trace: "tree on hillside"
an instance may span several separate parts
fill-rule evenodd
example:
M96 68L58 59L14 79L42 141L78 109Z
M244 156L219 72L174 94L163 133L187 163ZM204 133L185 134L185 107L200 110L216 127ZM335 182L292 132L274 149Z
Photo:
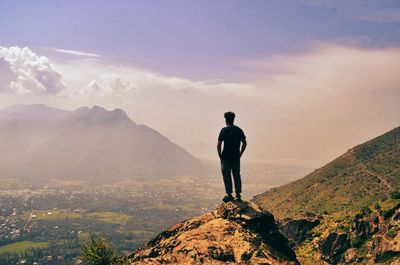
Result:
M113 247L105 237L101 237L95 240L92 234L90 242L81 245L81 258L84 264L89 265L107 265L114 264L117 259L116 253Z

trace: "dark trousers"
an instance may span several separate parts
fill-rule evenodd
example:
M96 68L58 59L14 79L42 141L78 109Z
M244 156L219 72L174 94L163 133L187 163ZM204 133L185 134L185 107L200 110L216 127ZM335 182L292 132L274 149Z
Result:
M233 161L227 160L221 160L221 169L225 186L225 189L227 194L231 194L232 192L232 175L233 177L235 189L236 194L240 194L242 186L240 172L240 159L238 159Z

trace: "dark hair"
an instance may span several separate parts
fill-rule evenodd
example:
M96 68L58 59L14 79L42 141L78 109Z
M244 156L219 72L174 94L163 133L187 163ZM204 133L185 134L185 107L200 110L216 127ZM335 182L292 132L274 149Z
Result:
M226 121L226 123L232 125L234 123L235 115L234 113L229 111L230 112L226 112L224 115L224 117Z

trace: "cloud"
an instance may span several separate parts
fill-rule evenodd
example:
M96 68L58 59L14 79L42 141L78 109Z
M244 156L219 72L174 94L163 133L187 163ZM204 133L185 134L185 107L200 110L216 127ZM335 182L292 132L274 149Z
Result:
M312 51L293 55L281 55L244 63L244 65L252 70L253 83L259 87L275 88L264 92L275 94L285 94L285 98L296 100L290 103L292 103L309 98L332 96L347 96L351 93L360 93L360 95L365 95L374 91L385 91L400 92L398 86L400 83L400 78L398 74L398 69L400 69L400 48L375 49L327 43L320 43L315 45Z
M176 93L174 92L187 93L192 92L214 94L239 94L243 95L252 88L247 84L241 83L228 82L221 80L191 80L187 78L162 74L154 71L133 66L122 65L118 65L98 60L85 59L78 61L66 61L57 63L57 67L63 71L67 88L62 94L64 97L82 98L89 98L93 96L97 99L107 97L114 97L126 100L135 96L139 93L145 93L158 91Z
M254 100L252 104L254 110L264 113L264 117L257 122L257 130L264 131L264 134L255 134L255 142L260 142L266 151L262 156L266 157L273 153L275 158L281 157L314 160L313 166L321 165L355 145L372 138L392 128L400 125L400 77L398 69L400 69L400 48L371 49L328 43L320 43L306 52L295 54L274 56L243 63L253 86L257 87L253 94L258 95L258 100ZM246 113L246 120L252 116Z
M15 79L8 84L0 84L1 86L5 86L4 92L5 91L13 92L18 95L35 94L56 94L65 88L62 78L61 73L56 69L54 65L49 62L49 59L43 56L39 56L27 47L21 48L16 46L8 48L0 46L0 59L6 62L9 66L9 68L15 76ZM0 71L6 71L3 67Z
M356 19L361 20L380 22L400 22L400 6L398 0L382 0L380 1L372 0L309 0L302 0L306 3L310 5L326 7L334 10L338 12L339 14Z
M105 96L115 95L118 96L124 96L128 93L133 91L137 91L139 89L136 84L135 84L130 81L125 77L114 73L104 73L97 78L90 81L87 86L80 90L81 93L85 93L97 95L102 97Z
M100 55L93 53L84 52L80 51L73 50L69 50L54 48L49 47L48 49L61 53L77 56L90 57L100 57Z

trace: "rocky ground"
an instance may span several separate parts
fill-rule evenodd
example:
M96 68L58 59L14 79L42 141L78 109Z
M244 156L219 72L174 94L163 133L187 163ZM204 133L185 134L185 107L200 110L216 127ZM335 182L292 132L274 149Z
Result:
M161 233L147 244L134 252L127 257L131 264L247 264L299 264L295 254L285 236L279 230L272 214L268 212L263 212L254 204L250 202L228 202L218 206L215 211L190 219L175 225Z
M288 219L281 221L279 225L282 231L294 247L301 264L389 264L391 265L400 264L400 202L385 210L377 205L376 209L366 208L357 213L345 212L332 214L318 215L309 214L303 218L293 219Z
M271 213L261 210L254 204L250 202L231 202L221 204L213 211L182 222L167 229L145 245L126 257L130 264L302 264L306 265L349 264L377 264L400 265L400 204L398 200L388 200L362 209L361 211L319 214L307 213L301 218L276 221Z

